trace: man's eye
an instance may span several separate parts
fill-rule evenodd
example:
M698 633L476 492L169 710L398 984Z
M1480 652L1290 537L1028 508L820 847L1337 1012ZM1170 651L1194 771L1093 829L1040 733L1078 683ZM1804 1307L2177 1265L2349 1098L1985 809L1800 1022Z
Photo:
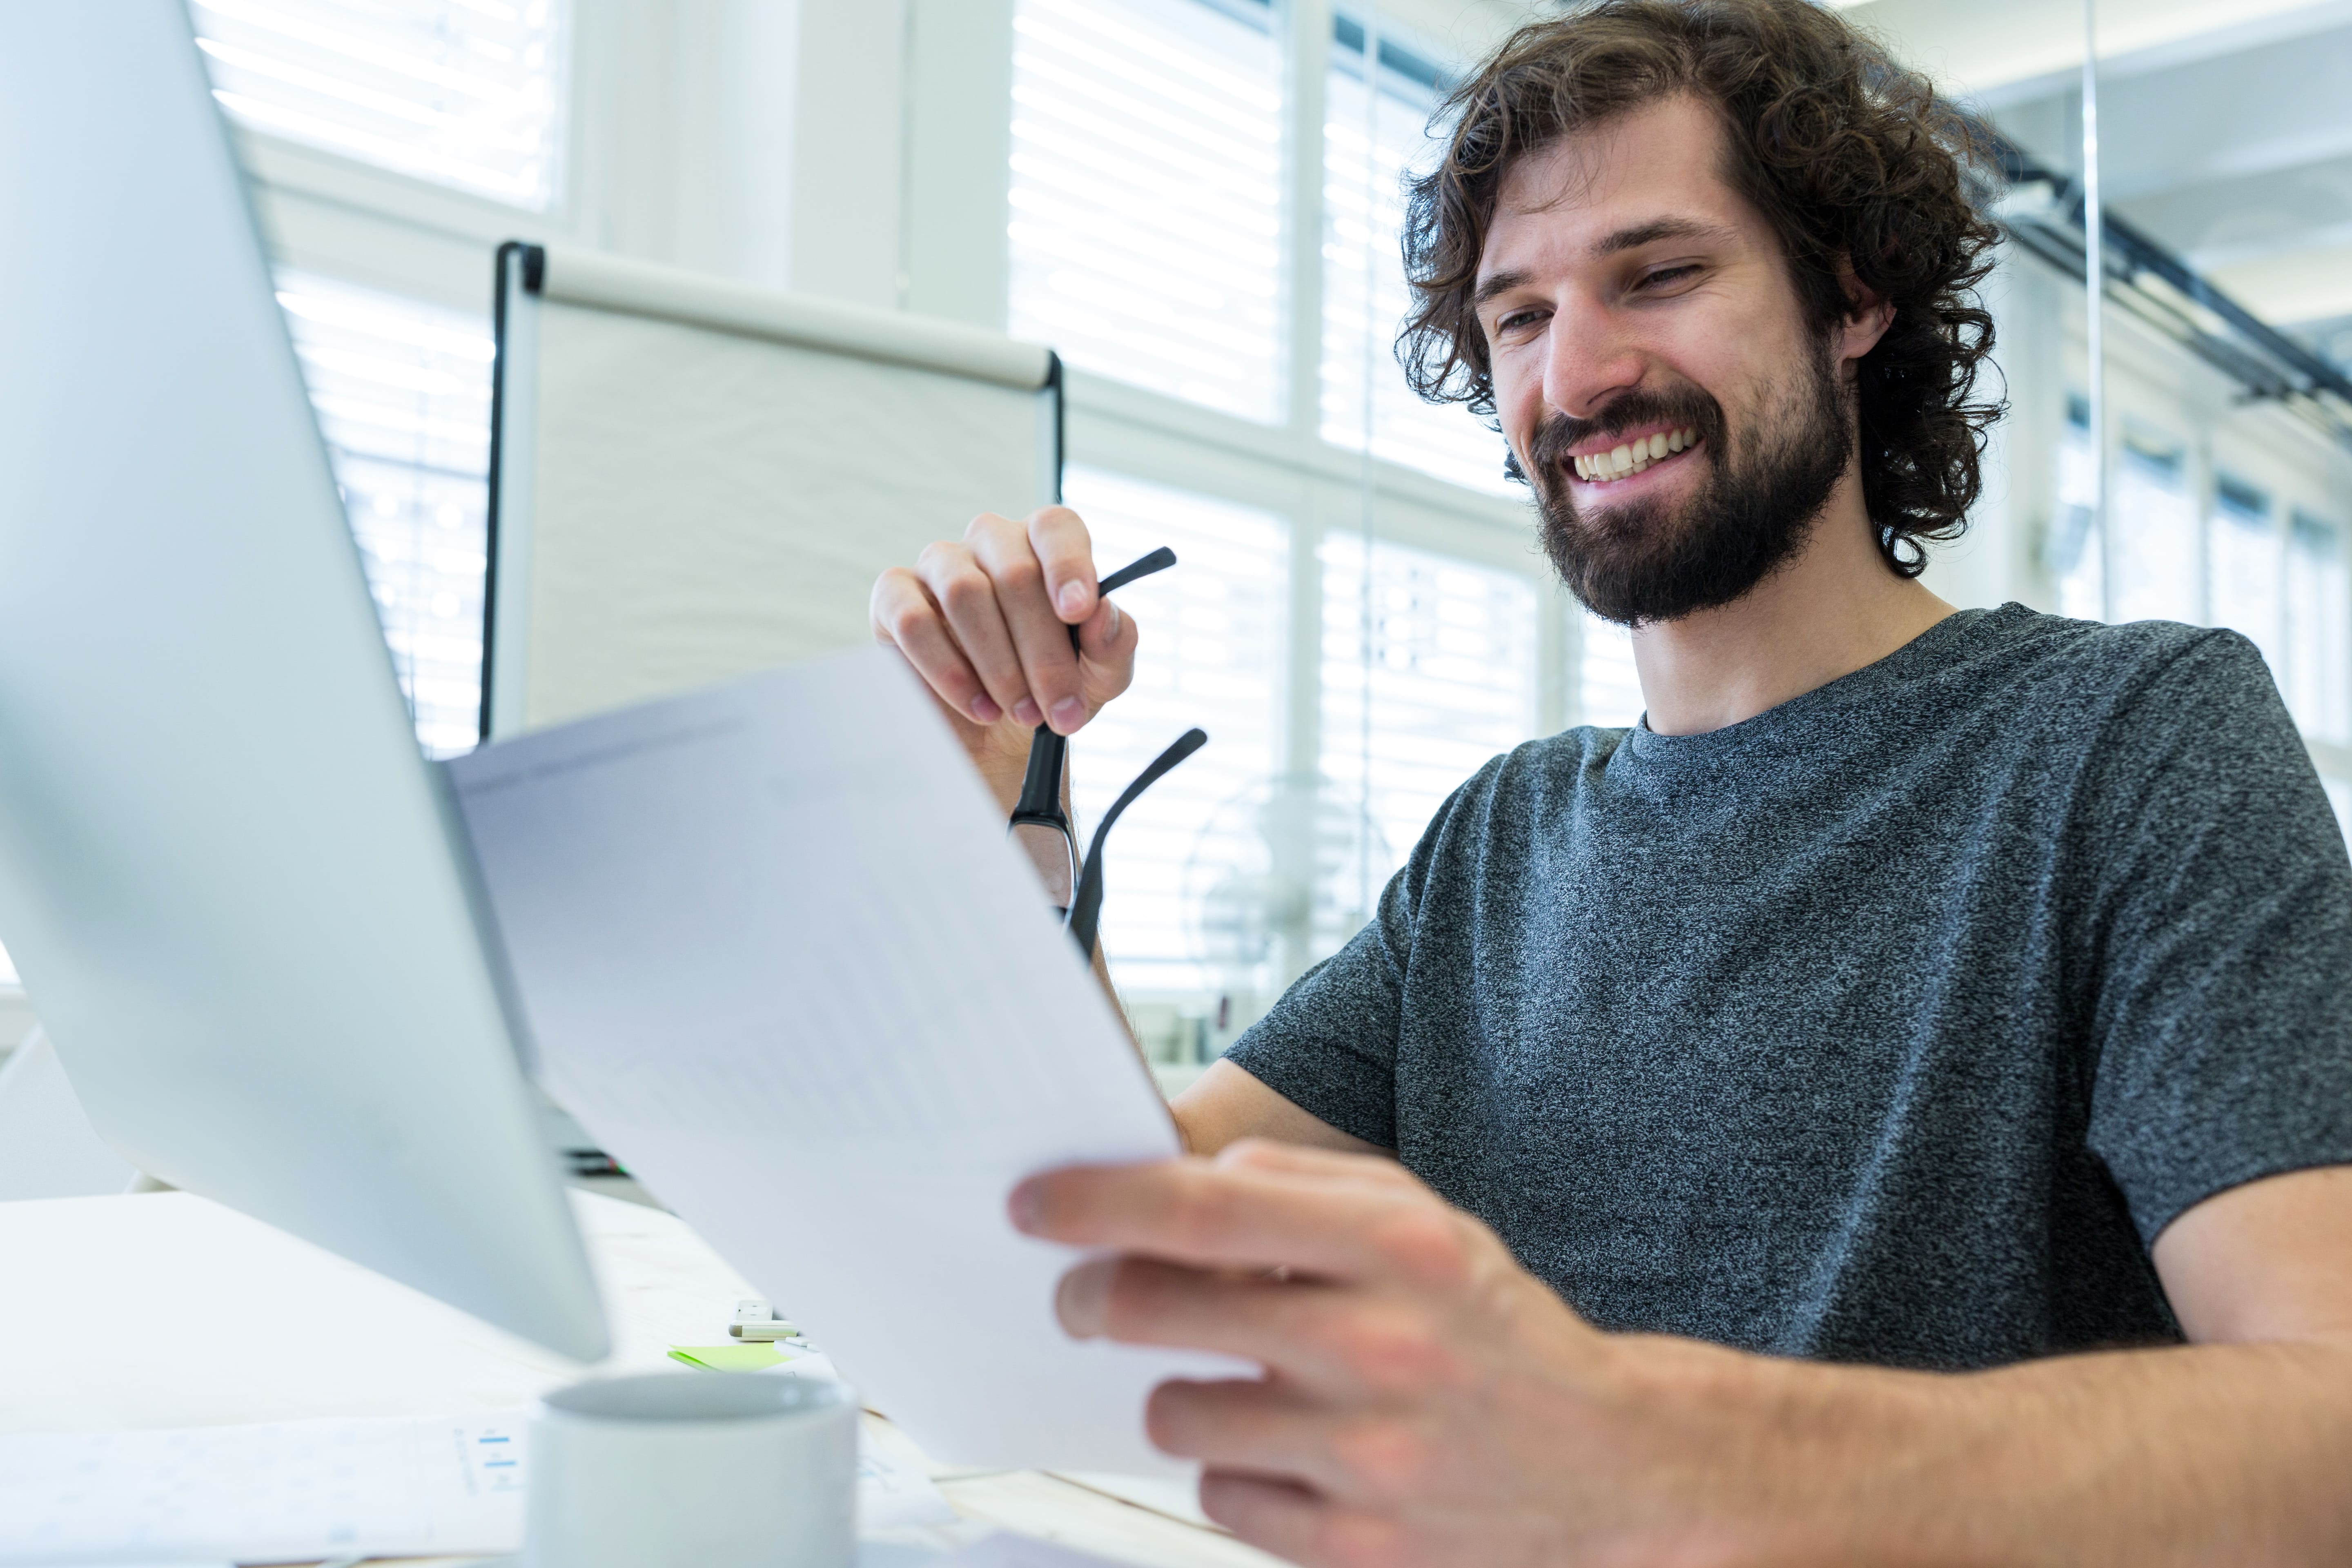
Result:
M1507 333L1518 329L1533 325L1539 321L1541 312L1529 310L1512 312L1499 319L1496 323L1496 333Z
M1645 275L1642 280L1642 287L1654 288L1684 280L1699 270L1697 264L1684 264L1662 268Z

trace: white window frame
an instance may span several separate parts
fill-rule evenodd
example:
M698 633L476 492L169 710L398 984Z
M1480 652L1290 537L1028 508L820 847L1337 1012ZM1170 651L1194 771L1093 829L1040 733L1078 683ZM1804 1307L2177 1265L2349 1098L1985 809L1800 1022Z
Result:
M1581 614L1539 550L1537 520L1527 500L1469 489L1321 437L1325 83L1332 67L1335 11L1374 21L1368 47L1382 37L1458 69L1462 52L1433 44L1434 32L1401 25L1386 15L1394 5L1335 6L1327 0L1276 0L1275 22L1284 58L1284 397L1277 420L1264 424L1074 367L1066 372L1067 461L1278 514L1288 523L1288 578L1276 774L1296 778L1316 775L1322 761L1323 542L1339 532L1370 536L1527 580L1536 599L1535 734L1551 734L1579 721ZM942 289L950 262L910 247L914 303ZM917 94L957 90L950 77L922 75L920 54L909 85ZM1007 206L988 214L996 229L978 249L1002 255ZM998 6L1009 58L1013 0L961 0ZM1150 1009L1177 999L1142 989L1129 998ZM910 149L919 183L929 150L919 135ZM1252 1013L1209 1037L1219 1048ZM1003 330L1004 292L1000 286L992 325ZM1261 1008L1271 997L1234 999Z
M1285 113L1284 294L1286 348L1282 416L1270 425L1229 415L1075 368L1066 377L1068 460L1279 513L1289 521L1291 541L1286 726L1277 765L1286 773L1312 773L1320 752L1321 543L1331 531L1363 532L1368 510L1371 535L1525 578L1538 588L1538 732L1554 732L1576 721L1578 614L1536 546L1537 526L1526 500L1475 491L1323 439L1320 430L1325 79L1331 67L1335 10L1382 12L1377 31L1431 58L1450 59L1425 34L1388 20L1385 7L1335 7L1326 0L1277 0L1275 18L1284 53ZM1009 50L1011 5L1003 5Z

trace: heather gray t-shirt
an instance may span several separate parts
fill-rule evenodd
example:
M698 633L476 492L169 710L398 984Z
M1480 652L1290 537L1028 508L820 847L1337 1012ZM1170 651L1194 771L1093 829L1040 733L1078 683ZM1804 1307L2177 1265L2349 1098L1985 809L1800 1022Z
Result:
M1520 1260L1601 1326L1667 1331L1773 1352L1934 1368L1975 1367L2081 1347L2179 1337L2146 1248L2181 1211L2224 1188L2283 1171L2352 1161L2352 866L2328 803L2258 653L2240 636L2158 622L2107 627L2009 606L1953 616L1887 658L1736 726L1691 737L1581 727L1494 759L1449 799L1358 937L1299 982L1232 1050L1237 1065L1324 1121L1378 1144L1500 1233Z

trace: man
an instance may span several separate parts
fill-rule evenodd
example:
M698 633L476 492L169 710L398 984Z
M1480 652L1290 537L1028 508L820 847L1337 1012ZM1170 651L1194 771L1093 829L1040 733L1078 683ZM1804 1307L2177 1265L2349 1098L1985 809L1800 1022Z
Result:
M1521 33L1462 89L1447 164L1417 189L1408 255L1420 305L1407 335L1422 387L1492 410L1537 496L1551 557L1586 604L1632 626L1648 714L1633 731L1576 730L1496 758L1446 803L1361 934L1304 980L1173 1108L1193 1160L1038 1177L1012 1200L1025 1229L1117 1255L1072 1272L1058 1307L1073 1333L1226 1350L1265 1365L1264 1382L1164 1385L1149 1409L1155 1441L1204 1462L1203 1506L1244 1538L1305 1563L2308 1563L2352 1561L2352 1027L2336 993L2352 965L2352 865L2258 655L2231 633L2065 622L2021 609L1955 613L1916 581L1920 540L1955 533L1976 490L1976 436L1990 412L1964 401L1990 326L1970 298L1992 236L1965 200L1957 127L1922 84L1803 0L1615 0ZM926 677L1008 804L1033 720L1071 731L1126 686L1138 631L1097 594L1080 520L1055 508L1022 525L990 517L876 587L876 626Z

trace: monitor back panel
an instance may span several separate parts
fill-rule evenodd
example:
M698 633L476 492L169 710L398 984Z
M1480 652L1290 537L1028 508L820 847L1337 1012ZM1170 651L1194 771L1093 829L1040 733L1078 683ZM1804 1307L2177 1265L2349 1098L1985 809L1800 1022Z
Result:
M17 7L0 65L0 932L97 1128L141 1170L262 1218L574 1356L602 1352L604 1321L551 1155L541 1143L465 859L438 775L419 755L283 325L234 158L175 0Z

